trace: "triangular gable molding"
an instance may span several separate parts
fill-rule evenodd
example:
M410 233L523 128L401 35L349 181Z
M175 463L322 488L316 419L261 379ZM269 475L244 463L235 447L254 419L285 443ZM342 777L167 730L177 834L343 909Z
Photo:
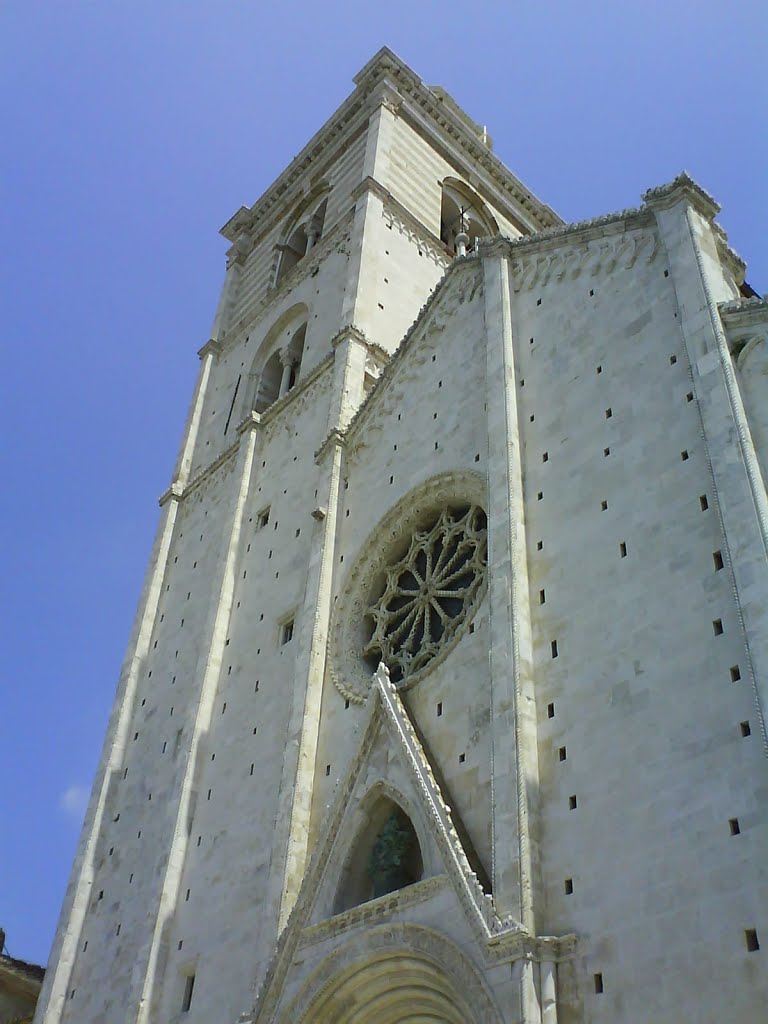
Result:
M240 1017L242 1022L268 1021L277 1004L304 929L309 926L312 911L351 797L361 776L381 727L385 725L410 772L416 797L421 801L425 821L432 823L433 836L443 860L448 877L485 956L495 958L510 945L521 953L527 945L528 934L511 918L501 920L496 913L492 897L485 893L470 865L452 820L450 807L445 803L427 757L406 710L385 666L381 663L373 678L359 746L343 782L338 788L322 838L315 848L296 901L278 943L256 1000L253 1012Z

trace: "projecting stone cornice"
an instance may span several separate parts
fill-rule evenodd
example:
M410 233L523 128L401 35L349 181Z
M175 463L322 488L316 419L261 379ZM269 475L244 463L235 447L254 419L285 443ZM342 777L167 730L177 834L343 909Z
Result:
M673 205L682 198L687 199L701 214L711 221L720 211L720 207L713 197L700 186L685 170L670 182L648 189L642 196L643 203L650 207L664 208Z
M331 347L335 350L340 344L349 339L354 340L363 346L370 355L380 363L384 363L390 359L390 353L379 344L370 340L365 333L353 325L348 325L341 328L331 339Z
M213 339L209 339L198 351L198 357L202 359L209 354L213 354L214 356L218 356L222 350L222 344L219 340Z
M747 326L765 319L768 314L768 297L752 297L745 299L728 301L719 304L720 315L730 323Z
M301 196L308 174L313 181L323 173L339 148L348 145L353 135L364 128L372 111L382 105L390 106L401 117L408 113L402 100L407 99L411 115L425 117L450 145L466 157L468 164L481 167L513 210L518 209L529 221L529 228L544 229L560 222L560 218L528 190L487 147L477 133L477 126L467 115L456 113L387 47L381 49L353 80L357 88L313 137L264 194L250 207L241 206L221 229L221 235L234 243L243 232L262 231L268 220L278 211L283 216Z

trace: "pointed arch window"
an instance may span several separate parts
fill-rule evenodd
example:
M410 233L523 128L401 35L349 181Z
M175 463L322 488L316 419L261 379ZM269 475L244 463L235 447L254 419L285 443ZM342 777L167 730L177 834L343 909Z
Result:
M359 834L341 881L336 900L336 914L422 880L424 869L422 854L417 833L409 816L398 803L388 797L383 797L371 808L366 825Z

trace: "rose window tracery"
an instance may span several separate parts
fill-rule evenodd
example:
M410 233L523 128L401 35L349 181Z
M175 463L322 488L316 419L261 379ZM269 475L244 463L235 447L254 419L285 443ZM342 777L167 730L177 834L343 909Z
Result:
M429 529L414 533L406 554L398 561L386 568L383 588L377 600L367 608L366 617L369 627L369 640L362 651L372 666L383 660L394 682L404 681L422 669L455 638L458 632L471 615L484 582L487 557L487 522L485 513L479 505L473 505L462 510L445 509Z

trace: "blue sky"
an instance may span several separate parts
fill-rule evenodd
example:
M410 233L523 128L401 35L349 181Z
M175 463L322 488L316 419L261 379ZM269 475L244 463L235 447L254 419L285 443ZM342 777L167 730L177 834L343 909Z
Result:
M240 205L253 202L352 89L352 77L382 44L389 45L429 83L441 84L493 135L496 153L535 193L569 221L637 205L641 192L687 169L723 205L720 221L749 266L748 279L761 293L768 288L768 236L765 48L768 8L763 2L491 2L458 4L392 0L386 4L169 0L4 0L0 6L0 85L4 109L0 139L0 301L3 314L2 436L7 440L3 458L2 707L0 714L0 919L11 955L46 963L157 519L156 499L168 483L197 367L196 350L206 341L223 275L225 242L216 231Z

